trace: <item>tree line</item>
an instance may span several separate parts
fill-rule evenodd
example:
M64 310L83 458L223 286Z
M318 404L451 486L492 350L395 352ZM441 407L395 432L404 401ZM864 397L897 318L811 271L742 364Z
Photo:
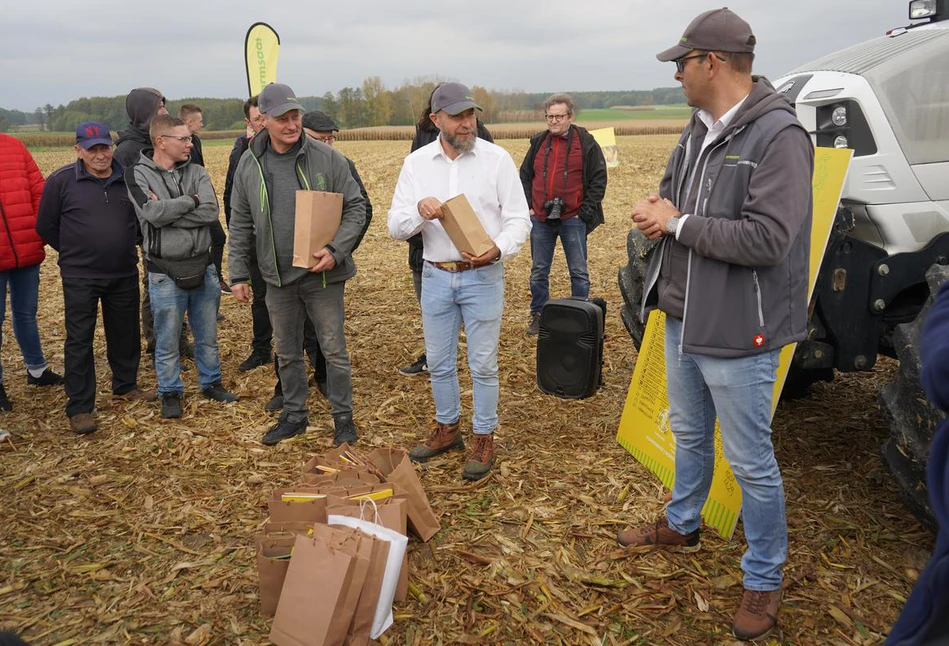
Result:
M323 110L343 128L414 124L425 106L434 87L445 79L434 77L421 77L410 80L393 89L386 88L380 77L368 77L357 87L344 87L336 93L328 92L319 97L313 96L301 97L300 101L307 110ZM124 95L112 97L83 97L55 107L48 103L31 113L0 108L0 132L4 132L15 126L36 125L47 131L72 131L80 123L91 120L102 121L114 130L122 130L128 126ZM529 93L521 91L490 90L479 86L472 86L475 101L484 109L481 120L491 123L523 120L525 113L534 113L539 116L548 93ZM571 93L581 110L605 108L616 106L655 106L681 103L685 100L680 87L632 91L595 91ZM206 127L215 130L243 129L243 99L187 98L168 102L167 109L174 115L183 103L192 103L201 107Z

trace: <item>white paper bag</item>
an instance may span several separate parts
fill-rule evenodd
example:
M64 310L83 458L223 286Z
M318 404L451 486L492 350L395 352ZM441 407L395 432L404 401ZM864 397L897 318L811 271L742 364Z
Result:
M373 621L370 635L371 639L378 639L393 623L392 609L393 601L395 595L402 563L407 547L408 538L398 532L384 527L374 522L364 519L333 514L328 516L327 525L338 525L355 528L380 540L386 541L390 544L382 586L381 592Z

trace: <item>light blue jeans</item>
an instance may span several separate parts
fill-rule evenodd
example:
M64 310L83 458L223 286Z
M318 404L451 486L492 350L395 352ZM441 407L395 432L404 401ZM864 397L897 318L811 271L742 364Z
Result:
M590 284L587 266L587 233L586 224L576 215L563 220L555 220L548 224L539 220L535 216L531 216L532 226L530 236L530 244L532 259L530 278L531 302L529 311L538 314L549 299L549 279L557 238L560 238L565 256L570 277L572 297L587 298L589 294Z
M47 364L42 351L38 329L37 320L39 277L39 265L0 272L0 328L5 317L7 288L9 287L11 311L12 327L27 368L37 370L45 368ZM2 383L2 366L0 366L0 383Z
M499 394L497 355L499 334L504 301L504 269L501 263L457 273L442 271L425 262L422 272L422 294L421 303L426 353L438 423L449 424L458 421L460 414L460 397L457 370L457 356L459 332L463 323L466 331L468 364L473 384L473 412L472 429L475 434L491 434L499 424L497 411Z
M155 330L155 366L159 396L172 392L183 393L184 387L180 372L179 338L186 310L194 338L195 363L198 369L200 386L203 391L222 379L217 340L217 315L220 299L220 287L214 264L209 264L205 272L204 285L191 290L180 289L166 274L148 272L148 285Z
M771 591L781 587L782 569L787 557L787 529L784 488L771 439L771 407L779 350L738 358L723 358L678 352L682 322L667 315L665 331L665 355L671 428L676 440L675 481L672 500L665 511L670 528L682 534L689 534L701 525L701 511L710 490L715 461L714 430L717 412L720 424L724 454L731 466L742 493L742 520L748 547L741 560L745 589L756 591Z

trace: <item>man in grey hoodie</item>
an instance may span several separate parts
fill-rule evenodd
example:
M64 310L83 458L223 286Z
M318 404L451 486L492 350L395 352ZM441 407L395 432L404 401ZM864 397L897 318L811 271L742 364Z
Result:
M744 595L731 627L739 639L759 639L776 626L787 547L784 487L771 440L771 412L780 348L806 337L813 147L785 96L777 94L765 78L751 76L755 38L748 23L726 8L704 12L690 24L678 44L656 56L662 62L674 62L689 105L696 109L668 163L659 192L633 207L633 222L645 236L660 243L651 250L642 305L654 303L665 313L665 356L671 428L676 440L675 485L664 518L650 525L619 532L620 545L691 551L698 550L701 512L709 492L715 460L714 422L719 418L723 449L742 493L742 518L748 548L742 559Z
M334 420L334 443L354 443L358 438L353 419L351 363L346 349L344 295L345 282L357 272L351 253L361 234L366 215L366 203L351 173L347 158L329 146L304 135L302 121L303 108L288 85L273 83L262 90L257 101L266 127L252 139L235 172L231 201L229 267L232 293L239 302L247 302L251 294L249 285L251 245L255 245L259 270L266 285L266 301L273 327L274 342L284 394L283 410L276 424L264 436L262 442L268 446L305 432L308 424L307 377L303 356L303 329L304 309L312 321L327 364L327 394ZM340 224L331 242L313 254L316 264L309 269L292 266L295 217L295 197L297 189L342 193L343 204Z
M126 170L125 181L141 224L148 284L155 324L155 366L159 393L162 398L162 417L177 418L182 416L181 401L184 388L180 373L178 341L186 310L195 336L195 360L204 397L226 403L238 398L223 388L217 342L217 314L220 298L220 289L209 251L211 237L210 225L218 219L218 202L208 175L202 166L190 164L191 132L182 120L168 115L160 115L152 119L149 130L154 149L142 151L138 162Z

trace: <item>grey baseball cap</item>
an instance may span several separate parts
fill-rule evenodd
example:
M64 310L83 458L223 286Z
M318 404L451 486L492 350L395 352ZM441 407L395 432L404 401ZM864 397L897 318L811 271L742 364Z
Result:
M749 24L726 7L707 11L696 17L686 29L678 44L656 55L658 60L664 62L674 61L688 55L691 51L714 51L740 53L753 53L756 41Z
M304 108L298 101L293 91L288 85L277 83L271 83L264 88L260 93L258 99L258 107L261 113L265 114L272 117L278 117L292 110L299 110L304 113Z
M432 96L432 103L431 107L432 113L443 111L452 116L456 115L473 108L479 110L483 109L475 103L471 90L466 86L459 83L449 82L441 85L435 90Z

